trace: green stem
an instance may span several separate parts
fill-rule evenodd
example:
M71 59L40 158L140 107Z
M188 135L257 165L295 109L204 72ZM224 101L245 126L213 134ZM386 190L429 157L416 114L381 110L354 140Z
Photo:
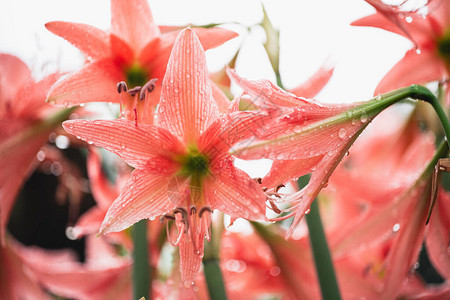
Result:
M220 247L220 239L222 234L223 228L223 214L221 218L215 222L216 226L211 226L211 237L210 241L205 242L205 253L203 259L203 266L205 278L209 294L211 299L218 300L226 300L227 298L225 287L222 274L220 267L220 259L219 255Z
M141 297L145 297L145 299L151 299L150 288L151 275L150 272L149 258L147 236L147 220L142 220L137 223L133 225L131 232L134 246L133 257L133 299L140 299Z
M279 72L275 72L277 85L281 88L284 88L282 82L281 78L281 74Z
M319 207L316 200L311 204L310 213L305 216L309 231L309 236L310 240L320 286L321 289L322 299L338 300L341 299L340 293L329 249L322 224L319 211Z
M433 96L432 98L428 100L424 100L431 104L435 111L440 121L444 131L446 138L448 144L450 140L450 124L448 119L437 98Z

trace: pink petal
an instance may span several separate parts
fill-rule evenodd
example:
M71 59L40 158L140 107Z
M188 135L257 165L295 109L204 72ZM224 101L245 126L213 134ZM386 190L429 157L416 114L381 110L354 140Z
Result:
M405 211L404 219L401 224L398 234L392 245L388 256L386 260L386 267L385 286L381 298L386 299L394 299L400 289L402 282L417 259L423 240L425 228L425 223L427 215L427 210L429 203L429 189L425 187L428 182L421 182L420 186L416 188L418 195L411 200L412 209Z
M134 57L134 53L132 48L130 48L129 44L128 44L119 37L113 34L110 34L110 41L112 53L114 54L115 61L117 65L123 66L124 69L126 65L127 66L132 65L133 62L135 58ZM131 88L133 87L128 87Z
M327 185L329 178L340 162L348 149L354 142L355 137L349 139L339 147L323 156L322 160L316 165L316 169L313 173L309 182L308 185L298 192L287 197L287 201L291 201L296 204L294 215L294 219L287 233L287 236L291 236L294 230L298 225L306 212L310 209L311 204L317 196L323 187Z
M72 74L68 77L54 85L50 91L47 101L51 103L68 106L71 106L89 102L119 102L119 95L116 87L118 82L122 81L124 77L122 70L116 64L114 60L110 59L105 59L90 63L80 70Z
M150 41L142 50L139 56L139 60L142 64L149 65L150 68L153 69L160 65L166 65L176 39L182 30L177 29L177 30L168 32L163 34L157 39ZM205 51L219 46L238 35L235 32L217 27L212 28L194 28L192 29L197 36L201 43L203 48ZM162 72L161 77L164 76L165 68L161 70Z
M112 121L102 120L95 121L77 120L67 121L62 124L66 131L79 137L89 143L93 143L108 150L117 154L129 164L136 168L147 168L151 162L152 165L157 164L156 156L161 157L163 163L163 157L171 158L174 155L183 153L183 149L180 142L171 134L162 128L151 125L141 124L135 127L134 122L126 120L121 119Z
M110 205L118 195L118 189L113 186L108 180L103 172L100 157L100 153L92 147L89 152L87 159L87 170L91 188L91 192L97 204L102 210L106 211Z
M245 92L249 94L256 105L260 107L271 107L274 105L278 105L288 107L295 107L311 103L307 100L296 96L281 89L268 80L249 81L237 75L236 71L231 69L227 69L227 73Z
M184 235L179 244L178 244L180 259L180 269L181 279L183 282L185 287L190 287L194 282L200 269L202 263L202 259L204 251L204 238L205 232L200 232L193 237L196 241L197 249L195 249L194 245L190 236Z
M28 140L23 143L8 149L2 149L8 140L7 139L3 139L0 144L0 173L0 238L3 243L5 227L8 223L10 214L19 191L24 182L36 165L37 162L36 155L39 150L46 142L49 132L43 132L43 133Z
M228 112L229 107L231 103L229 99L219 87L211 80L209 81L212 91L212 96L216 103L218 107L220 113L224 113Z
M441 276L445 277L446 279L450 279L450 254L448 250L450 239L450 196L447 192L441 191L439 194L436 204L431 216L426 240L427 252L432 263Z
M51 87L56 81L60 75L58 74L52 74L37 82L28 82L17 95L14 106L16 117L34 119L40 117L44 114L48 115L49 111L57 111L54 107L45 102L47 94Z
M162 86L160 105L158 109L160 125L173 133L186 143L193 143L208 127L219 115L218 109L216 104L212 98L205 55L201 45L194 32L190 29L185 29L178 37L173 48L171 56L168 63L167 70Z
M413 84L422 84L434 81L442 80L446 76L445 65L443 61L439 59L438 55L434 51L424 50L418 55L414 49L410 49L405 55L383 78L378 85L374 94L380 94Z
M78 23L58 21L55 21L44 24L46 28L53 33L63 38L82 51L86 56L88 60L92 60L104 58L110 56L111 52L109 42L109 38L107 33L95 27L89 25Z
M292 113L283 118L279 119L274 125L265 128L261 135L256 137L260 140L254 141L246 141L238 143L231 149L231 153L237 155L241 158L246 159L256 159L264 157L271 159L284 160L302 159L314 157L325 154L338 148L361 131L371 120L374 116L369 116L360 120L349 120L343 121L349 117L337 113L352 108L349 106L338 106L330 105L321 107L302 107L294 108ZM327 122L327 117L341 118L342 121Z
M259 184L242 171L234 167L231 160L224 166L218 166L212 170L211 176L205 179L204 189L207 200L212 209L217 209L233 217L254 220L265 220L265 202L266 198Z
M17 94L19 90L24 86L27 81L32 81L31 74L29 69L24 62L23 62L18 58L14 56L7 54L0 53L0 107L1 111L7 111L4 107L7 103L14 104L14 98Z
M306 174L313 172L316 168L317 164L323 159L323 156L318 156L305 159L289 160L275 160L273 163L269 173L263 178L262 183L263 187L273 188L279 185L295 179Z
M308 80L304 82L300 85L295 88L290 90L290 92L300 97L308 98L312 98L318 94L324 87L329 81L334 71L334 67L323 66L315 72Z
M258 130L268 125L272 120L271 116L268 113L256 111L247 111L243 112L236 112L223 115L212 124L209 127L199 139L198 144L199 150L208 155L211 161L215 161L219 162L223 156L227 155L231 146L240 141L251 137L257 134Z
M381 13L376 14L365 17L353 22L351 25L356 26L365 26L374 27L386 30L400 35L410 40L415 43L421 48L426 45L429 41L433 39L435 35L435 31L431 25L430 26L429 17L425 18L418 16L414 17L413 21L411 23L407 23L403 18L403 20L395 19L392 17L387 17Z
M145 0L132 0L128 1L116 0L111 0L111 27L112 33L121 38L130 45L131 48L135 50L136 55L150 40L160 37L160 32L158 27L155 23L148 2Z
M181 204L169 197L168 192L168 186L176 171L173 164L167 163L158 166L166 170L170 170L173 175L169 174L162 174L156 170L134 170L122 193L114 202L109 209L101 227L101 234L105 234L111 232L121 231L129 227L135 223L143 219L152 219L170 211Z
M80 217L75 225L72 230L73 237L77 239L83 236L94 234L98 233L107 211L96 206L92 208L85 213Z

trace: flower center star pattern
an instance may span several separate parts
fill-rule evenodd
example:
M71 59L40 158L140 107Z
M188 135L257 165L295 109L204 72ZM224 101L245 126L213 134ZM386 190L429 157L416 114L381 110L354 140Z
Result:
M234 112L220 115L216 102L212 99L204 51L193 29L184 29L175 42L167 67L167 71L162 86L160 103L157 109L158 126L139 123L124 119L108 121L104 120L89 121L81 120L67 121L63 125L66 130L82 139L107 149L117 154L135 169L122 192L110 207L101 228L101 234L123 230L142 219L162 216L175 221L179 236L175 238L169 236L169 241L179 247L181 275L183 281L187 287L193 282L199 270L203 253L205 236L209 238L208 231L213 210L218 209L234 218L243 218L257 220L265 220L265 196L256 182L242 171L233 166L233 157L228 153L231 146L254 135L257 130L268 124L271 119L270 113L259 111Z

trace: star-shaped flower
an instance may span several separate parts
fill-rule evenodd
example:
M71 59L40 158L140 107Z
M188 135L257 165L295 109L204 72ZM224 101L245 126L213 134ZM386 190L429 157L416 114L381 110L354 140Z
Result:
M154 109L159 100L161 85L172 46L181 30L173 30L162 33L155 23L147 0L111 0L111 29L109 33L89 25L77 23L57 21L47 23L45 28L62 37L81 50L86 55L86 63L82 69L72 74L67 78L57 83L52 89L48 97L48 102L70 106L90 102L120 102L122 106L122 114L130 119L152 124ZM219 46L238 34L221 28L195 28L194 30L202 43L204 49L209 49ZM129 94L118 95L116 85L123 81L131 90ZM153 89L152 93L142 93L142 100L138 98L140 93L131 92L136 88L143 91L147 87ZM145 84L153 79L158 79L150 86Z
M143 219L165 215L166 218L175 220L179 234L176 241L171 241L180 247L181 274L183 281L189 283L193 281L200 267L205 235L207 236L213 210L218 209L236 218L265 219L265 196L256 182L233 165L233 157L227 152L234 143L252 136L256 130L270 121L271 115L265 112L236 112L220 115L216 104L212 98L204 52L199 40L192 29L185 29L176 41L168 63L167 70L162 86L161 97L157 113L158 125L136 124L131 121L122 119L110 121L88 121L80 120L64 122L63 126L69 132L97 145L116 153L135 169L121 194L110 207L102 226L101 233L105 233L122 230Z

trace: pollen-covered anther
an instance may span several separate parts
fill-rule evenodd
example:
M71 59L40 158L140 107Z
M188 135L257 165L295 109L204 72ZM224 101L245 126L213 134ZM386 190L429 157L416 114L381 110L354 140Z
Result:
M155 84L157 80L157 78L156 78L149 80L142 88L140 91L140 95L139 98L141 101L145 99L147 93L151 93L155 88Z
M200 209L199 214L200 219L205 212L209 212L209 214L212 214L213 211L212 211L211 207L207 206L204 206Z
M122 82L117 83L117 90L120 95L123 92L121 91L126 92L127 92L127 85L124 81L120 81Z
M139 94L139 100L144 100L147 93L151 93L155 88L155 84L157 80L157 78L155 78L150 80L143 86L136 86L130 89L128 89L128 87L125 81L122 81L117 84L117 90L119 94L123 92L126 92L133 97Z

